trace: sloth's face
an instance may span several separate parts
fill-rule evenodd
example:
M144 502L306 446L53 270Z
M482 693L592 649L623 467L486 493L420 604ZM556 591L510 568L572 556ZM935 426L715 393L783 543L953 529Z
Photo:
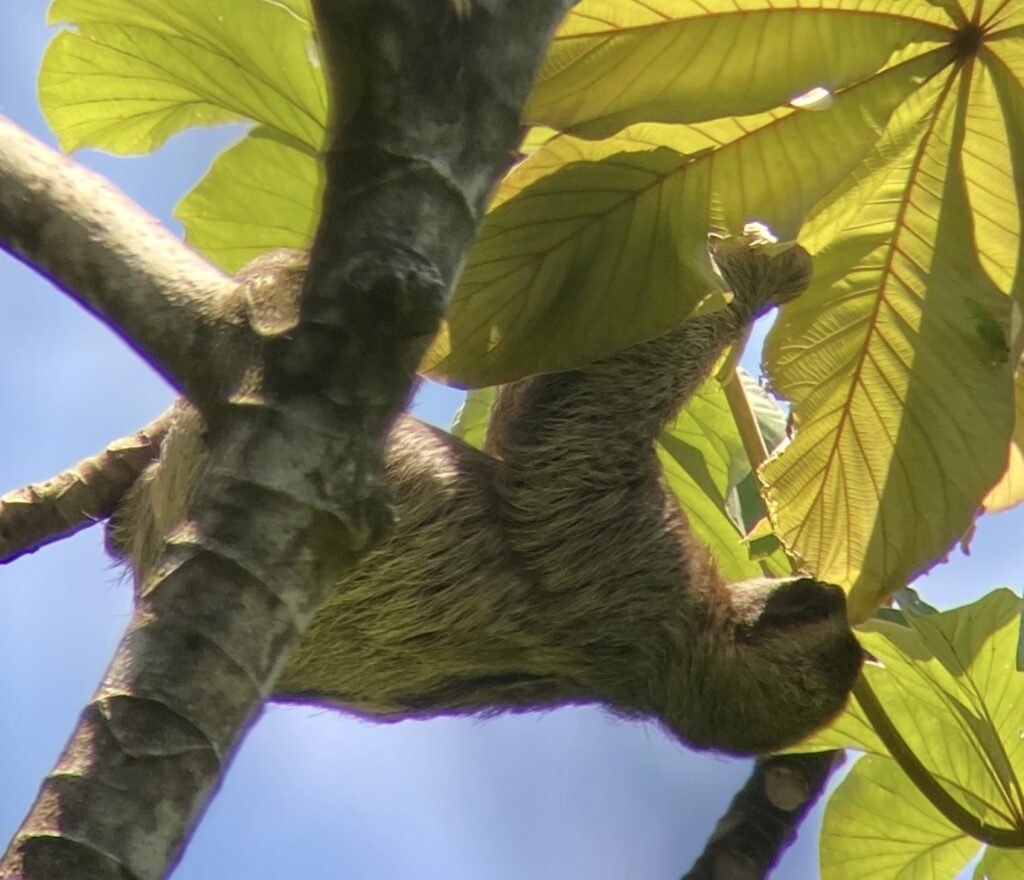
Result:
M844 596L840 588L804 577L781 581L757 580L729 586L734 600L735 626L730 639L709 633L693 659L697 666L706 665L706 675L692 675L683 700L673 701L675 710L664 720L689 745L741 754L762 754L795 744L833 719L842 710L861 667L863 652L848 626Z

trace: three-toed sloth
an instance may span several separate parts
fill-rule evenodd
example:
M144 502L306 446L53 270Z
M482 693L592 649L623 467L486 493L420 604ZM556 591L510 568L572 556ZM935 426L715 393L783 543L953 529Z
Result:
M397 525L389 537L335 586L276 684L276 700L327 704L379 720L546 709L568 704L600 703L625 716L658 719L685 744L736 753L762 753L795 743L839 713L861 665L861 650L849 630L841 589L805 577L724 584L706 550L694 539L676 500L663 481L653 444L660 430L701 385L720 356L758 314L806 287L810 274L808 256L798 247L772 257L749 248L717 258L734 296L726 307L691 318L664 336L632 346L581 369L532 377L500 388L483 452L406 415L390 431L386 465ZM131 489L112 520L110 545L133 566L138 585L155 563L165 534L182 518L206 452L200 413L183 401L159 457ZM239 275L242 283L301 285L305 257L281 253L258 259Z

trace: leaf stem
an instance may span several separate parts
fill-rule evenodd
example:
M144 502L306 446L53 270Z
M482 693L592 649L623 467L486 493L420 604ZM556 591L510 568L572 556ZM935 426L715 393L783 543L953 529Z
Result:
M874 729L894 760L936 810L948 821L964 833L986 844L1009 849L1024 849L1024 828L1002 828L987 824L981 820L952 796L923 764L895 727L879 700L863 671L854 685L853 693Z
M757 479L758 468L767 460L769 453L738 371L739 360L750 336L750 326L729 353L717 374L752 472ZM798 561L783 543L783 549L794 573L798 572L800 568Z
M722 385L728 403L749 463L754 474L767 459L768 451L737 370L735 366Z
M757 469L768 459L768 450L744 389L739 373L739 363L751 335L752 326L748 325L741 336L729 350L717 372L716 376L722 387L751 469L756 475Z

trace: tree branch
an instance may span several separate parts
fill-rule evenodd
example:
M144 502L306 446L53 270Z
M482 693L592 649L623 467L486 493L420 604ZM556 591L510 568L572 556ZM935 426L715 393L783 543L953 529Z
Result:
M242 346L253 359L239 373L206 354L213 384L193 396L206 418L209 454L185 522L173 530L109 670L0 865L0 878L148 880L164 876L176 860L245 731L330 588L387 522L382 463L384 434L410 392L415 369L467 252L486 199L518 136L518 113L548 40L571 0L481 0L459 15L448 0L318 0L314 5L333 107L324 215L303 300L293 321L285 304L265 323L259 317L262 288L283 285L300 270L285 258L265 263L243 281L240 301L249 311L254 345ZM168 367L186 360L171 340L157 350L169 311L160 294L103 288L103 313L130 316L131 325ZM182 266L176 276L188 292L210 269ZM29 241L48 233L37 217ZM112 220L122 235L135 234L127 224ZM159 317L137 309L147 298ZM203 301L194 297L189 308L201 313ZM0 235L14 222L5 216ZM122 244L106 241L116 255ZM343 93L344 115L335 106Z
M207 263L105 179L61 155L8 120L0 116L0 247L45 277L104 322L160 372L173 385L180 389L210 384L208 352L231 327L221 300L235 287L231 279Z
M800 823L820 796L831 775L842 763L844 754L841 750L804 754L783 754L757 760L749 777L717 824L702 853L681 880L762 880L768 876L795 837Z
M171 411L167 411L134 434L112 442L102 452L81 461L62 473L42 483L33 484L0 496L0 564L10 562L47 544L70 536L108 516L143 469L158 455L160 445L169 425Z
M313 244L301 311L310 347L301 365L290 362L285 384L309 382L344 410L360 408L376 436L404 401L410 376L433 334L493 190L521 133L520 112L553 29L575 0L528 0L482 3L379 3L374 0L313 0L335 116L329 128L322 218ZM333 391L321 365L333 362L345 376ZM337 296L346 285L351 295Z

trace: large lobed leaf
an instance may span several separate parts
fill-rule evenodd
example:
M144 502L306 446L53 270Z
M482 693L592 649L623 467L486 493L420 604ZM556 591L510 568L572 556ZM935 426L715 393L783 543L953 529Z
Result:
M803 299L784 310L765 349L773 386L792 400L799 430L793 443L763 469L772 515L780 537L803 557L820 578L852 586L851 607L854 619L864 619L875 606L948 548L970 525L982 498L1005 468L1007 445L1013 422L1012 361L1008 337L1010 302L993 282L995 276L1010 289L1017 274L1016 254L981 232L998 216L1009 226L1019 222L1020 206L1009 178L990 199L978 181L998 169L999 152L970 152L983 139L1004 137L1002 118L972 111L973 76L983 76L984 66L970 62L945 68L903 102L877 152L807 219L807 242L819 244L816 283Z
M817 86L839 91L884 67L893 52L913 43L947 41L949 15L938 6L919 0L891 0L883 4L861 0L830 0L812 3L788 0L584 0L571 11L556 37L524 113L528 120L587 137L605 137L638 120L683 123L750 114L785 103Z
M929 771L955 799L980 820L1000 828L1024 828L1024 742L1019 735L1024 708L1024 677L1014 672L1022 601L1009 590L998 590L974 603L948 612L906 616L907 625L874 620L861 629L860 638L866 650L877 660L864 670L900 735ZM979 843L964 834L928 802L889 754L868 723L860 706L854 700L830 729L817 734L799 748L855 748L872 756L858 762L827 804L822 834L822 877L827 880L954 876L977 850ZM1019 857L990 848L984 862L996 877L1010 877L1008 865L1020 864Z
M75 31L60 31L48 47L39 77L40 104L66 151L89 146L124 154L151 152L173 134L191 126L249 120L269 127L298 143L318 150L323 136L326 117L326 93L316 56L307 4L277 0L103 0L54 0L49 12L49 24L74 24Z
M738 230L752 217L764 222L783 238L795 237L807 213L870 158L900 103L942 63L942 55L910 59L838 96L828 114L784 106L746 117L721 119L687 126L648 124L634 126L599 142L564 135L546 142L504 180L449 308L447 325L424 363L435 374L469 387L502 382L533 372L571 368L618 347L660 334L681 322L716 285L706 270L705 236L710 227Z

